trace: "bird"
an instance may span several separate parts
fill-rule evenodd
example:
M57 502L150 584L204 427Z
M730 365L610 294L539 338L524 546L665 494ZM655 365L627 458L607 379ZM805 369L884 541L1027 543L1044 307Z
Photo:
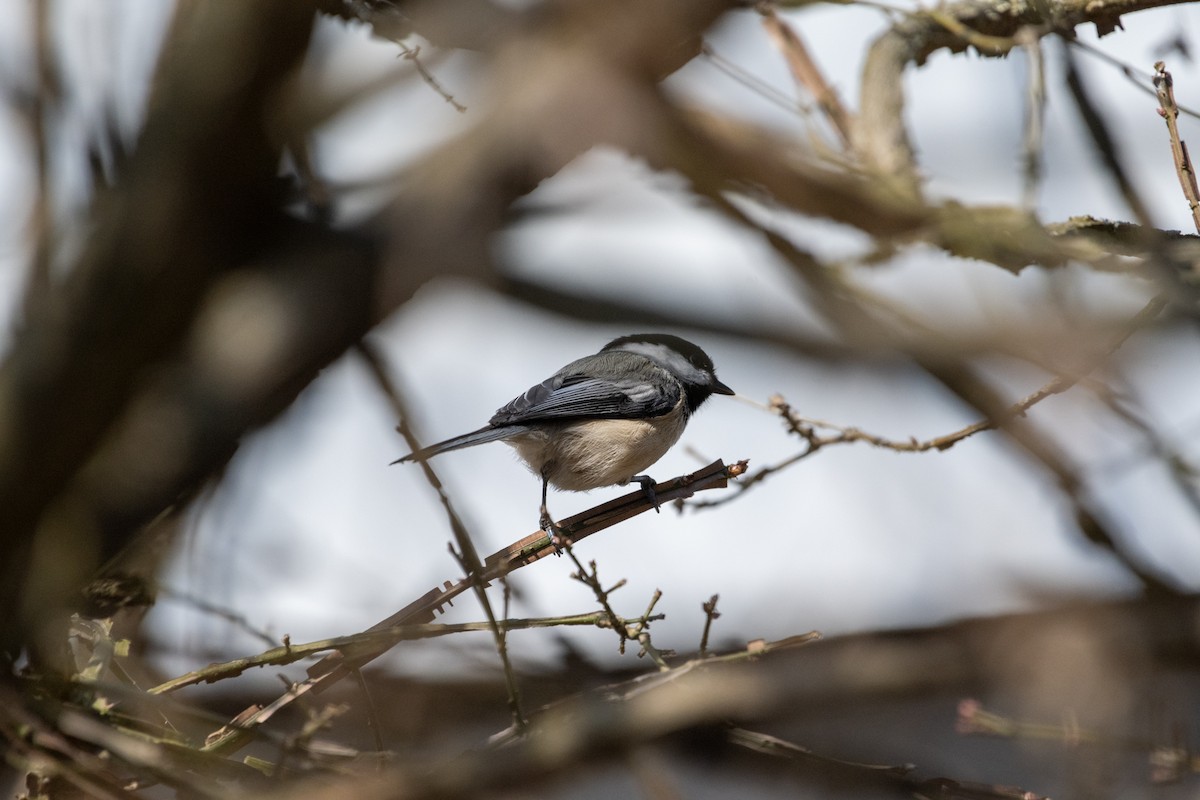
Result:
M547 508L548 487L577 492L638 481L657 510L653 479L643 473L679 440L692 414L711 396L736 394L717 378L711 358L698 346L676 335L657 333L624 335L609 342L598 353L577 359L500 408L483 427L412 452L390 463L421 462L440 454L493 441L503 441L512 446L531 471L543 480L539 524L559 549L559 530Z

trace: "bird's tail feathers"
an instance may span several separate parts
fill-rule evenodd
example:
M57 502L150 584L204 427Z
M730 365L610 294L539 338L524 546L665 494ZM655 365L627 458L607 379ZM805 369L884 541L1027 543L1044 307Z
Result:
M505 439L521 431L521 426L502 426L498 427L486 426L475 431L457 436L439 443L433 444L395 460L390 465L409 462L426 460L436 455L447 452L489 442Z

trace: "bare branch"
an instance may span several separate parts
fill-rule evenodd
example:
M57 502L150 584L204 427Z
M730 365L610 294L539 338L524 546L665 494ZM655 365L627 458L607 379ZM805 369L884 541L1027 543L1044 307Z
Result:
M1197 186L1197 178L1185 144L1180 136L1177 123L1179 109L1174 97L1173 79L1162 61L1155 63L1155 72L1154 83L1160 107L1159 112L1165 121L1167 126L1173 158L1182 190L1190 208L1196 230L1200 234L1200 190Z
M794 81L813 95L819 108L823 111L845 148L850 146L853 120L834 89L826 80L809 53L798 33L777 15L773 7L766 3L759 3L758 10L771 40L784 56L792 73Z

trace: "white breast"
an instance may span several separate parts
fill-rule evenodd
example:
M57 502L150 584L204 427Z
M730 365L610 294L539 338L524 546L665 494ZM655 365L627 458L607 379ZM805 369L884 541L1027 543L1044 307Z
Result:
M624 484L659 460L679 440L687 421L686 408L682 400L670 413L654 418L631 420L599 420L541 425L535 430L508 441L534 472L547 477L551 485L563 490L584 491L609 485Z

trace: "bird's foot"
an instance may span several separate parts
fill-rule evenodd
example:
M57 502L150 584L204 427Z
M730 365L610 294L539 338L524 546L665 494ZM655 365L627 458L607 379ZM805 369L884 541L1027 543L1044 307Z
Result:
M540 513L539 525L541 530L547 533L557 556L561 557L564 546L569 543L562 528L556 523L550 515L547 508L543 506Z
M661 513L661 508L656 495L655 490L656 481L651 477L647 475L634 475L629 481L639 483L647 500L653 507L657 513Z

